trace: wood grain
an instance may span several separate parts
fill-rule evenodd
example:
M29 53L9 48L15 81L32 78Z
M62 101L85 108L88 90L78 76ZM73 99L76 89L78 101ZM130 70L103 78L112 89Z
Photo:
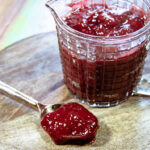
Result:
M15 44L0 52L0 79L25 93L44 103L56 103L63 100L67 99L71 96L63 83L63 79L58 51L57 44L56 33L52 33L50 34L41 34L22 41ZM0 115L1 121L6 121L30 111L32 111L32 109L26 107L22 109L23 105L18 103L11 105L14 102L6 97L2 97L1 103L3 107L1 107L0 111ZM7 106L10 110L6 114ZM56 95L60 95L59 97Z
M77 149L84 150L144 150L150 150L150 102L150 98L132 97L125 102L115 107L103 109L95 108L90 108L86 105L83 105L98 117L100 125L95 143L90 145L80 146L70 145L58 146L53 143L49 137L40 126L39 113L3 95L0 95L0 150L44 150L73 150ZM50 33L42 34L28 38L13 45L0 52L0 79L27 94L44 103L55 103L64 101L67 102L72 96L64 84L63 79L58 51L56 34L54 31ZM149 62L150 60L148 55L144 73L148 73L150 71ZM69 100L79 102L75 99Z

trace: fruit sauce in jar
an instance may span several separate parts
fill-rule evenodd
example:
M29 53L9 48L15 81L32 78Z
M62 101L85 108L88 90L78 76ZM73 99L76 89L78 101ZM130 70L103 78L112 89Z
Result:
M135 33L141 30L146 24L148 20L147 14L145 13L143 9L136 7L133 4L129 9L105 4L94 3L90 5L83 4L82 7L77 3L67 5L73 9L66 15L62 19L64 23L72 33L71 34L66 30L62 31L57 25L58 38L60 53L64 76L65 82L70 91L80 99L84 102L92 106L105 107L113 106L128 98L132 93L138 82L141 76L145 58L147 53L146 44L147 46L148 40L143 37L135 36L134 32ZM82 34L85 38L82 38L78 35ZM96 38L95 42L92 38Z

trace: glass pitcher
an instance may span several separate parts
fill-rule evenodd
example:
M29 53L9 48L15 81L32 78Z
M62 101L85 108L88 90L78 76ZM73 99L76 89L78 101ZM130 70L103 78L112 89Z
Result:
M50 9L56 23L57 34L58 38L59 49L61 58L64 80L68 88L71 92L74 95L80 100L85 103L93 107L108 107L117 105L125 100L130 96L131 96L134 89L138 83L141 77L146 55L147 55L148 45L150 38L150 21L149 17L150 11L149 4L142 0L100 0L52 0L47 2L46 6ZM82 33L71 28L64 23L62 18L64 17L76 7L80 7L89 6L94 3L106 4L109 6L113 5L114 6L123 8L130 9L132 4L141 9L146 13L147 17L147 23L144 27L137 31L124 36L111 37L97 36L90 35ZM73 5L74 7L67 7Z

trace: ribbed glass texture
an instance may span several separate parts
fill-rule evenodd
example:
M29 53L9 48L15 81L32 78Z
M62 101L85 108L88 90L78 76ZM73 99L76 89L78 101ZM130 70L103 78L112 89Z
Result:
M107 107L114 106L118 104L126 99L131 95L133 91L140 79L142 72L146 55L149 49L150 29L150 23L147 21L147 25L140 30L125 36L104 38L105 37L99 37L88 35L83 34L73 30L65 25L61 20L59 14L56 9L56 14L53 12L57 27L57 32L61 59L63 71L65 82L70 91L83 102L96 107ZM133 4L143 9L147 14L148 19L149 17L150 11L147 3L142 0L127 0L123 1L119 0L93 0L88 2L100 3L104 3L118 7L125 8L130 8L131 4ZM58 14L57 17L54 15Z

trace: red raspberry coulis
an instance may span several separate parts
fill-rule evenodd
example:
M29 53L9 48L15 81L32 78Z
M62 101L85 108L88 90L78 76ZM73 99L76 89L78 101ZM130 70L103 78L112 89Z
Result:
M90 58L87 57L87 49L85 41L77 41L81 43L82 47L78 48L81 50L81 54L77 53L76 43L70 42L70 46L67 47L67 42L62 42L64 38L58 36L59 41L59 45L62 63L65 82L72 93L81 99L91 104L100 103L114 103L117 101L122 101L127 98L131 95L133 90L137 84L142 71L144 61L147 53L146 46L146 41L144 41L139 44L139 41L130 41L128 47L126 43L124 50L120 50L120 46L121 47L125 45L120 44L119 47L114 45L108 45L103 46L97 42L95 46L91 42L89 48L92 54L92 49L94 49L94 61ZM67 15L63 19L65 24L77 31L87 34L96 36L107 37L123 36L134 32L140 29L146 25L147 19L145 12L141 8L132 7L129 9L122 8L115 6L109 6L102 4L94 4L87 6L85 0L85 4L81 6L79 3L68 5L74 9ZM74 38L70 36L70 40L75 41ZM70 47L72 49L67 49Z
M60 145L61 144L79 144L81 145L93 142L95 138L98 127L98 121L96 117L90 112L81 105L76 103L69 103L63 105L54 111L54 112L46 114L42 121L41 120L41 124L43 128L50 136L55 143L56 144Z
M63 19L67 25L76 30L86 34L101 36L119 36L128 34L136 31L140 29L145 25L146 17L143 11L134 7L128 10L123 8L117 7L108 7L107 5L97 4L90 5L90 7L86 6L85 6L81 8L80 7L75 9L67 16L63 18Z

